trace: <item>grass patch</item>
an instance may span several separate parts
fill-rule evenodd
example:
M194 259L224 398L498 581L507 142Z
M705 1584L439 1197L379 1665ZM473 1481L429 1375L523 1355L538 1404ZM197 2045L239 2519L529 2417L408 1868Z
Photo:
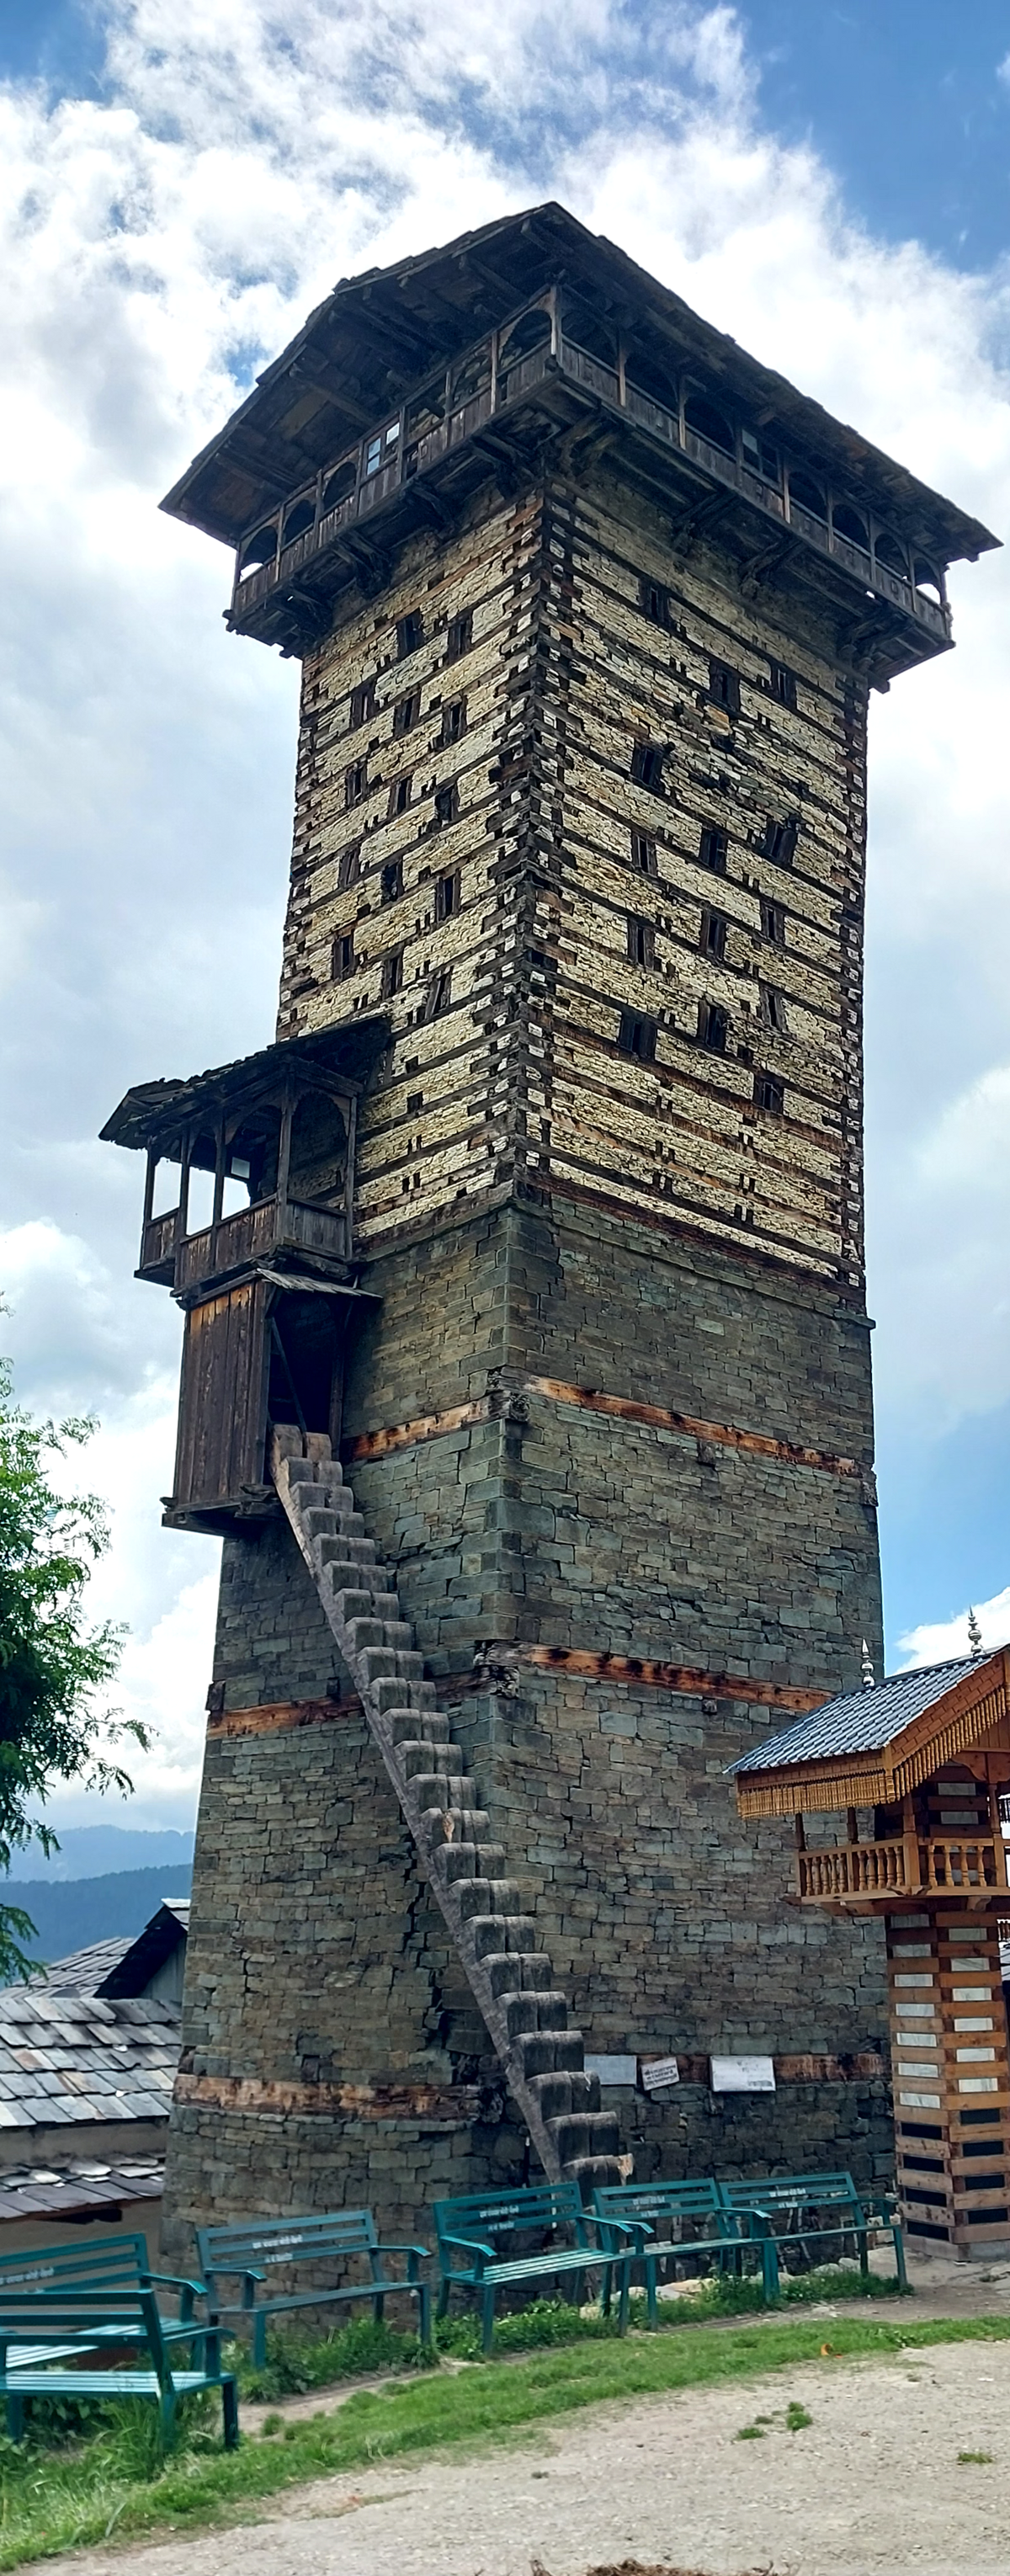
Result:
M993 2465L993 2455L984 2450L962 2450L957 2454L958 2465L978 2464L983 2465Z
M428 2370L351 2397L339 2409L284 2428L283 2439L244 2440L237 2454L222 2451L210 2401L198 2401L173 2457L152 2470L140 2464L137 2445L149 2442L151 2409L113 2409L95 2437L77 2450L14 2452L5 2444L0 2462L0 2570L83 2543L165 2529L190 2530L218 2522L254 2518L258 2503L286 2487L322 2474L358 2471L384 2461L460 2443L483 2445L596 2403L728 2383L817 2360L824 2352L817 2320L775 2319L765 2325L703 2326L686 2333L589 2337L566 2346L545 2347L502 2368L493 2363L452 2374ZM1010 2318L927 2321L851 2317L835 2320L827 2370L842 2356L888 2357L941 2343L1010 2341Z

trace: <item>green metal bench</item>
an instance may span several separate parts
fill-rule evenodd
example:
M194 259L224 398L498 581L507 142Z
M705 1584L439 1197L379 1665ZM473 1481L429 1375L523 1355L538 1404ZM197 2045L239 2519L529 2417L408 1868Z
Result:
M901 2288L907 2287L903 2234L896 2202L890 2194L877 2198L861 2194L847 2170L794 2176L775 2175L741 2182L721 2182L717 2185L725 2211L745 2224L751 2234L772 2233L779 2255L792 2238L806 2248L807 2240L824 2241L854 2237L861 2273L868 2276L869 2235L880 2230L890 2235L894 2254L896 2278Z
M25 2397L143 2397L158 2403L165 2441L171 2440L179 2396L198 2391L221 2389L225 2446L233 2449L239 2440L235 2376L222 2370L218 2330L195 2322L192 2304L202 2285L149 2271L145 2238L140 2235L66 2247L38 2249L0 2258L0 2396L5 2397L8 2431L15 2441L22 2439ZM180 2312L175 2318L161 2314L157 2289L175 2290ZM143 2365L126 2366L117 2358L136 2347L147 2357Z
M251 2324L253 2359L260 2366L266 2359L266 2324L271 2317L303 2308L370 2300L376 2322L383 2318L385 2297L396 2292L418 2301L420 2343L427 2348L431 2341L430 2288L418 2273L419 2261L427 2258L428 2249L419 2245L379 2244L372 2212L365 2210L301 2216L280 2220L255 2219L196 2231L201 2269L207 2285L208 2311L213 2323L220 2324L226 2317ZM369 2266L366 2279L259 2295L271 2271L308 2262L330 2268L361 2256ZM231 2277L242 2283L238 2299L223 2302L219 2283ZM389 2255L406 2255L406 2276L391 2275L385 2264Z
M609 2231L620 2225L623 2234L633 2233L633 2252L626 2258L621 2295L626 2308L629 2277L634 2266L640 2263L645 2273L648 2324L655 2325L658 2319L657 2290L659 2265L669 2260L705 2256L721 2270L738 2267L743 2244L753 2241L760 2250L763 2292L768 2304L775 2304L780 2291L775 2239L770 2224L751 2228L726 2207L719 2184L708 2178L597 2188L593 2206L604 2243L611 2242ZM610 2310L609 2282L604 2288L604 2311Z
M622 2274L619 2326L622 2333L627 2323L627 2249L614 2249L613 2237L620 2234L630 2241L631 2231L614 2218L606 2246L590 2244L586 2214L577 2182L555 2184L545 2183L511 2191L469 2195L433 2204L441 2272L437 2314L444 2317L453 2287L473 2289L481 2312L483 2353L492 2350L495 2300L498 2290L532 2283L539 2286L556 2277L574 2276L576 2302L581 2303L581 2286L587 2269L602 2270L601 2294L609 2310L612 2274L619 2264ZM529 2235L541 2239L538 2249L508 2254L502 2249ZM557 2236L569 2230L575 2242L543 2244L544 2236Z

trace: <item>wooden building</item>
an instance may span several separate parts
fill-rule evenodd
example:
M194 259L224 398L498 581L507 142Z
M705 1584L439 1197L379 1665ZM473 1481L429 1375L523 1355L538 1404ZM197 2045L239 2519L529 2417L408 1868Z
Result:
M945 565L994 543L985 530L725 338L616 249L549 204L335 288L168 497L165 507L234 549L231 629L303 661L293 854L276 1048L199 1082L134 1090L105 1132L179 1166L173 1207L149 1192L141 1267L187 1307L180 1455L169 1517L226 1532L168 2193L182 2230L226 2174L230 2208L369 2200L414 2231L430 2191L520 2173L530 2151L554 2170L763 2161L885 2157L883 1948L874 1924L781 1911L779 1825L758 1854L733 1814L723 1772L768 1725L852 1684L880 1616L862 1212L862 961L867 693L950 648ZM600 2090L594 2060L765 2049L797 2070L788 2096L720 2106L693 2076L671 2100ZM185 1173L214 1169L211 1219L190 1234Z
M1010 2242L1010 2074L1000 1946L1010 1920L1010 1888L1005 1837L1010 1781L1010 1649L909 1672L835 1700L754 1749L735 1766L739 1809L744 1818L793 1817L796 1835L795 1896L801 1907L881 1921L886 1928L898 2176L905 2225L911 2237L983 2253ZM845 1817L842 1838L830 1825Z

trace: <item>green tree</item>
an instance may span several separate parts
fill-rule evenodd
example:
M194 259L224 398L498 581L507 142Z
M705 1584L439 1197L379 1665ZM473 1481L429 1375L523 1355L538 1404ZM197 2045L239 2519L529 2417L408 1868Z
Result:
M96 1426L92 1420L35 1421L14 1403L10 1367L0 1359L0 1872L9 1873L13 1851L37 1840L46 1854L58 1845L55 1834L36 1814L58 1780L129 1793L132 1785L111 1751L125 1733L146 1747L147 1735L139 1721L118 1721L103 1703L118 1666L123 1632L108 1623L88 1626L84 1597L92 1568L108 1548L108 1520L98 1497L66 1494L58 1488L58 1464L71 1448L87 1441ZM22 1945L35 1931L28 1915L18 1906L0 1904L0 1981L27 1974L30 1966Z

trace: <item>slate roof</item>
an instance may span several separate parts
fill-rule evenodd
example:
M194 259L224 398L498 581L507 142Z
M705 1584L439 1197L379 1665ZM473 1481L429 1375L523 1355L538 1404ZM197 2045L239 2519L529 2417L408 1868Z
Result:
M884 1749L909 1725L990 1658L968 1656L896 1674L872 1688L864 1688L840 1695L771 1737L728 1768L736 1775L787 1768L796 1764Z
M107 1975L125 1959L133 1946L135 1936L126 1935L95 1942L57 1961L33 1975L29 1983L33 1991L42 1990L50 1994L96 1994Z
M190 1898L165 1898L139 1934L113 1937L87 1946L51 1964L30 1979L32 1990L42 1989L50 1993L119 1996L142 1990L178 1940L178 1935L188 1936Z
M0 1989L0 2130L58 2127L69 2129L85 2124L167 2120L179 2047L180 2007L151 1997L109 2000L90 1994L52 1993L35 1986Z
M82 2218L105 2215L109 2223L124 2203L161 2199L164 2180L164 2159L157 2157L140 2160L126 2159L108 2164L78 2158L58 2167L21 2165L0 2172L0 2225L31 2219L61 2220L76 2214Z

